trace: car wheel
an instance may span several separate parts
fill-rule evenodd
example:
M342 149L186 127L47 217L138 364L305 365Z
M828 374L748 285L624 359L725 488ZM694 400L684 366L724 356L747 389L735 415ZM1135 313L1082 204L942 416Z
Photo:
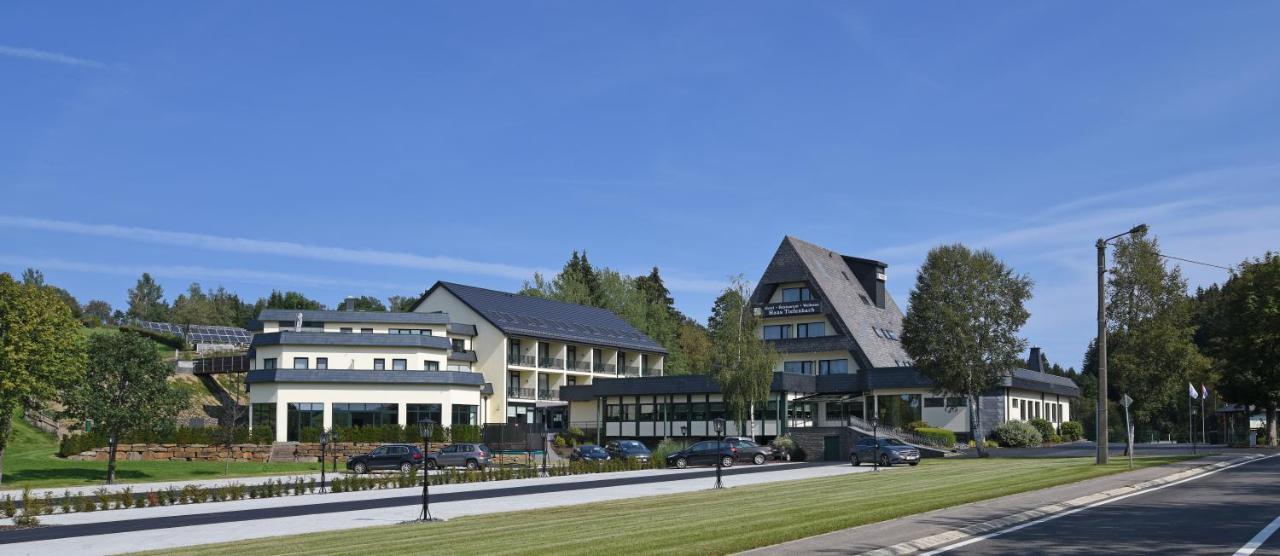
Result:
M368 472L367 466L363 463L356 463L353 467L353 471L357 474L364 474Z
M438 465L436 461L434 460L427 460L426 465L427 469L431 470L435 470L438 469Z
M475 470L479 468L478 462L473 459L468 459L466 462L466 469L471 470Z
M880 458L880 466L891 467L890 457L886 454L882 454Z
M400 469L401 473L406 474L410 473L413 468L412 464L408 462L401 463Z
M675 460L675 466L679 469L683 469L687 468L687 461L685 457L680 457Z
M913 466L917 466L919 462L910 462L909 465L915 467Z
M724 456L721 461L722 467L732 467L734 463L734 458L731 456Z
M758 453L753 456L752 460L753 464L758 465L762 465L765 463L766 459L764 455Z
M861 465L861 463L860 459L856 453L851 455L850 460L852 466L857 467Z

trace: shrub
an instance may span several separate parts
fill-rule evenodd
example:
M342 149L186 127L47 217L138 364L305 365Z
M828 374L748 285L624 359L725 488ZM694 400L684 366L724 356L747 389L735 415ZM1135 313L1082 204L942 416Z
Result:
M12 518L17 515L18 511L17 504L10 495L6 495L2 503L0 503L0 513L3 513L4 517L8 518Z
M678 442L670 438L665 438L652 450L651 461L660 462L665 465L667 456L682 449L682 445Z
M1046 439L1057 432L1053 424L1047 420L1042 418L1036 418L1028 421L1030 425L1036 428L1041 435L1042 439Z
M933 445L943 447L953 447L957 444L955 433L947 429L928 427L921 427L914 430L914 434L920 437L926 442Z
M1008 421L999 425L992 430L993 434L1001 446L1012 447L1029 447L1038 446L1042 441L1042 437L1039 431L1029 423L1021 421Z
M449 429L450 438L452 442L480 442L482 430L480 426L474 425L455 425Z
M1064 441L1075 441L1083 438L1083 427L1080 422L1070 421L1065 421L1059 425L1059 433Z
M794 459L796 458L797 446L793 439L789 435L785 435L776 436L770 444L780 449L785 454Z
M553 443L556 448L562 448L566 447L566 441L564 435L556 435L554 439Z
M905 425L904 429L908 431L915 431L922 428L930 428L930 425L925 421L914 421Z
M1047 443L1053 444L1062 443L1062 437L1057 434L1052 434L1047 437L1046 440Z

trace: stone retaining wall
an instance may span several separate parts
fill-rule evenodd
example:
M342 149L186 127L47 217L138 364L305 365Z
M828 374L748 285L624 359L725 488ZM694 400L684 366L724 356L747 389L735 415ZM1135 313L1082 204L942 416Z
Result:
M117 459L123 461L223 461L228 459L239 462L268 462L271 458L274 445L242 444L233 444L229 449L226 445L184 444L120 444L117 451ZM296 443L277 446L277 461L316 462L321 454L320 443ZM350 456L366 453L383 443L339 443L326 448L326 458L331 461L335 452L341 461ZM72 455L65 459L81 461L107 461L109 448L102 447ZM445 444L433 444L432 449L438 449ZM285 456L283 452L291 452L291 457Z

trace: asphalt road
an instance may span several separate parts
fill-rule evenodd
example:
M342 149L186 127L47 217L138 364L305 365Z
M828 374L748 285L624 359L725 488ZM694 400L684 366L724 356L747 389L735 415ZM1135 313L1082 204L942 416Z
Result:
M1071 443L1045 447L1029 448L1001 448L988 450L992 457L1008 457L1012 458L1025 457L1043 458L1048 457L1088 457L1096 454L1096 444L1088 441L1080 441ZM1136 444L1135 455L1140 456L1203 455L1213 453L1239 451L1235 449L1230 449L1223 445L1157 444ZM1110 443L1108 451L1112 459L1123 458L1124 443Z
M976 542L946 553L951 554L1234 554L1280 515L1280 457L1272 457L1221 471L1189 481L1142 493ZM1280 555L1280 533L1263 542L1255 554Z

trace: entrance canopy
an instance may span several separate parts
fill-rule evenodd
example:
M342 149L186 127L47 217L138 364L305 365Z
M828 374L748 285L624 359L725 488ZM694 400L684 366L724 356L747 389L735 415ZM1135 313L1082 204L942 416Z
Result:
M861 396L861 393L819 393L793 399L792 402L847 402Z

